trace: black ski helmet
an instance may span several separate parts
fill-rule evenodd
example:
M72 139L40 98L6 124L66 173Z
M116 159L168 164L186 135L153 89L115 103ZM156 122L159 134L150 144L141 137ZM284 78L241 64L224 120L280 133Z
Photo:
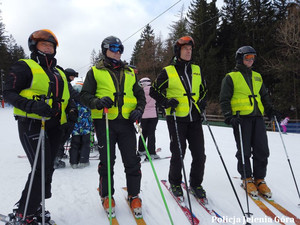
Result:
M182 46L185 45L191 45L193 49L194 47L194 41L192 37L188 36L184 36L184 37L179 38L175 43L173 47L173 51L174 55L178 58L180 58L180 51Z
M73 81L69 78L71 77L69 76L78 77L78 71L77 73L74 69L70 68L68 68L64 70L66 77L69 83L70 82Z
M40 41L46 41L50 42L54 44L54 49L56 53L56 47L59 46L58 41L55 35L51 30L47 29L42 29L34 32L29 36L28 41L28 46L30 51L32 52L36 50L36 46L39 40Z
M243 61L244 55L251 54L255 55L256 57L256 52L254 48L250 46L243 46L239 48L236 52L235 58L238 65L239 64L243 64Z
M78 71L77 73L74 69L70 68L68 68L63 71L65 71L65 75L69 77L70 76L78 77Z
M105 57L106 55L107 48L108 50L110 46L111 45L116 44L114 45L119 45L120 51L121 49L120 53L122 54L124 50L124 46L122 44L121 40L118 38L114 36L111 36L107 37L103 40L101 45L102 53Z

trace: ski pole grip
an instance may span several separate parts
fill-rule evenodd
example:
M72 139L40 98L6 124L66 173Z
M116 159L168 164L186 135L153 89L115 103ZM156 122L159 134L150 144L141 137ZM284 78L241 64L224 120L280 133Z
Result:
M108 112L108 108L104 107L104 113L107 114Z
M175 111L176 112L175 108L172 107L170 112L172 115Z

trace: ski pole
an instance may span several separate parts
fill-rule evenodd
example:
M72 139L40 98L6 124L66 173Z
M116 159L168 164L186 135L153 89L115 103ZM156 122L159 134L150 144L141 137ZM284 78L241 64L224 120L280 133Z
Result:
M246 214L249 218L252 214L251 212L250 214L249 203L249 198L247 190L247 185L248 181L246 179L246 170L245 161L244 152L242 136L241 124L239 123L238 125L240 141L240 146L242 157L242 163L243 169L244 181L246 197L247 209L248 212ZM237 117L239 117L240 113L241 112L237 111Z
M292 175L296 188L298 195L298 196L300 200L300 195L299 190L294 174L292 167L287 151L282 135L278 122L277 118L278 117L274 116L275 120L280 136L285 152L287 159ZM300 208L300 203L298 205Z
M218 146L208 121L206 117L206 113L204 110L203 115L204 119L208 128L214 143L220 158L226 173L229 180L232 188L234 192L235 196L237 200L243 215L245 217L245 221L247 221L246 215L244 211L239 198L237 194L236 189L235 189L232 181L226 166L221 153ZM250 223L246 222L246 225L250 225Z
M153 173L155 177L159 190L165 206L167 212L171 223L172 225L174 224L168 207L166 200L164 195L156 172L150 154L146 145L146 143L142 133L140 125L139 126L138 121L136 121L137 128L141 138L146 151L147 156L149 160L150 164L152 168Z
M194 225L194 221L192 209L190 197L189 193L189 189L187 181L185 169L183 157L183 153L180 140L179 134L177 121L176 117L176 113L174 107L173 109L172 107L171 112L173 111L173 115L175 127L176 134L179 148L181 161L183 173L186 186L186 189L188 201L190 209L191 216L192 220L192 224Z
M26 216L29 202L29 200L32 188L33 181L36 169L40 148L41 146L41 171L42 175L41 180L42 210L42 225L45 225L45 124L46 118L42 116L41 124L41 128L37 146L36 153L32 170L26 200L25 206L24 213L22 220L25 221ZM54 83L50 81L48 90L47 95L45 98L40 100L45 100L46 98L46 103L49 104L50 97L51 91L51 84Z
M111 188L112 190L111 183L111 175L110 158L110 144L109 131L108 114L108 108L104 108L105 119L106 125L106 133L107 151L107 160L108 178L108 186L109 204L109 215L110 225L112 225L112 197Z

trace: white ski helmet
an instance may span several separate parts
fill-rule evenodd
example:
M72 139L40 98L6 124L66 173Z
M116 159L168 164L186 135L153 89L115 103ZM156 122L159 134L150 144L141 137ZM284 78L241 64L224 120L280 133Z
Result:
M145 78L140 79L139 84L142 88L143 87L150 86L151 84L151 80L147 77L143 77Z

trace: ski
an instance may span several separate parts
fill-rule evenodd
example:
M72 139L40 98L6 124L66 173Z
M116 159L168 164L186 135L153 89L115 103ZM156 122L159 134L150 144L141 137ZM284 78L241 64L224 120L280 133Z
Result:
M164 156L166 157L161 157L156 159L152 159L152 161L162 160L165 159L169 159L172 157L170 156ZM146 156L144 160L142 160L142 164L144 162L149 162L148 156L147 158Z
M143 218L144 217L136 217L134 212L132 208L131 209L130 204L127 198L127 187L122 187L122 188L126 194L125 199L130 209L135 220L137 225L146 225L146 223Z
M118 220L117 220L115 212L114 212L112 216L112 225L119 225ZM109 212L106 211L103 206L101 202L101 205L103 209L107 215L107 217L110 223L110 221ZM97 188L98 193L99 192L99 188Z
M288 217L293 218L296 225L300 225L300 219L298 218L293 214L278 203L272 198L270 199L261 194L259 194L260 196L261 197L267 202L279 211L284 215Z
M267 216L271 218L276 222L284 225L285 224L280 221L280 219L278 222L278 217L263 203L258 196L256 197L252 196L251 194L247 193L248 195L253 201L265 214ZM244 190L244 188L243 183L240 185L243 190Z
M1 214L0 215L0 221L4 222L5 224L6 225L11 225L20 224L20 222L18 221L16 222L11 220L11 218L8 214L8 216ZM49 220L51 221L44 223L47 225L57 225L53 220ZM37 223L40 225L43 223Z
M214 210L212 208L208 202L207 199L201 199L199 198L190 191L189 193L190 193L194 196L196 200L206 211L208 213L212 216L215 217L222 218L222 216L221 216ZM184 182L182 182L182 186L186 191L186 186Z
M114 216L113 218L112 216L112 225L119 225L118 221L115 215ZM107 215L108 220L110 223L109 213L105 211L105 210L103 207L104 210Z
M119 225L118 220L117 220L115 212L113 212L112 215L112 225ZM108 210L107 212L103 206L103 209L107 215L107 217L110 223L110 216Z
M9 216L1 214L0 215L0 221L1 221L7 224L7 225L14 224L10 222L10 220Z
M181 209L191 224L197 225L201 223L200 222L198 218L193 214L192 216L190 210L186 205L183 200L183 199L174 196L170 188L169 183L165 180L161 180L161 181L175 200L178 205Z
M285 224L280 221L278 221L278 217L263 203L259 197L260 197L266 201L267 202L284 215L288 217L293 218L296 225L300 225L300 219L298 218L282 206L273 199L269 199L261 194L259 192L259 196L257 197L255 197L251 196L248 192L248 195L255 203L266 215L270 217L274 220L277 219L276 222L281 224ZM233 178L237 179L241 179L238 177L233 177ZM244 190L243 184L241 184L241 186Z

